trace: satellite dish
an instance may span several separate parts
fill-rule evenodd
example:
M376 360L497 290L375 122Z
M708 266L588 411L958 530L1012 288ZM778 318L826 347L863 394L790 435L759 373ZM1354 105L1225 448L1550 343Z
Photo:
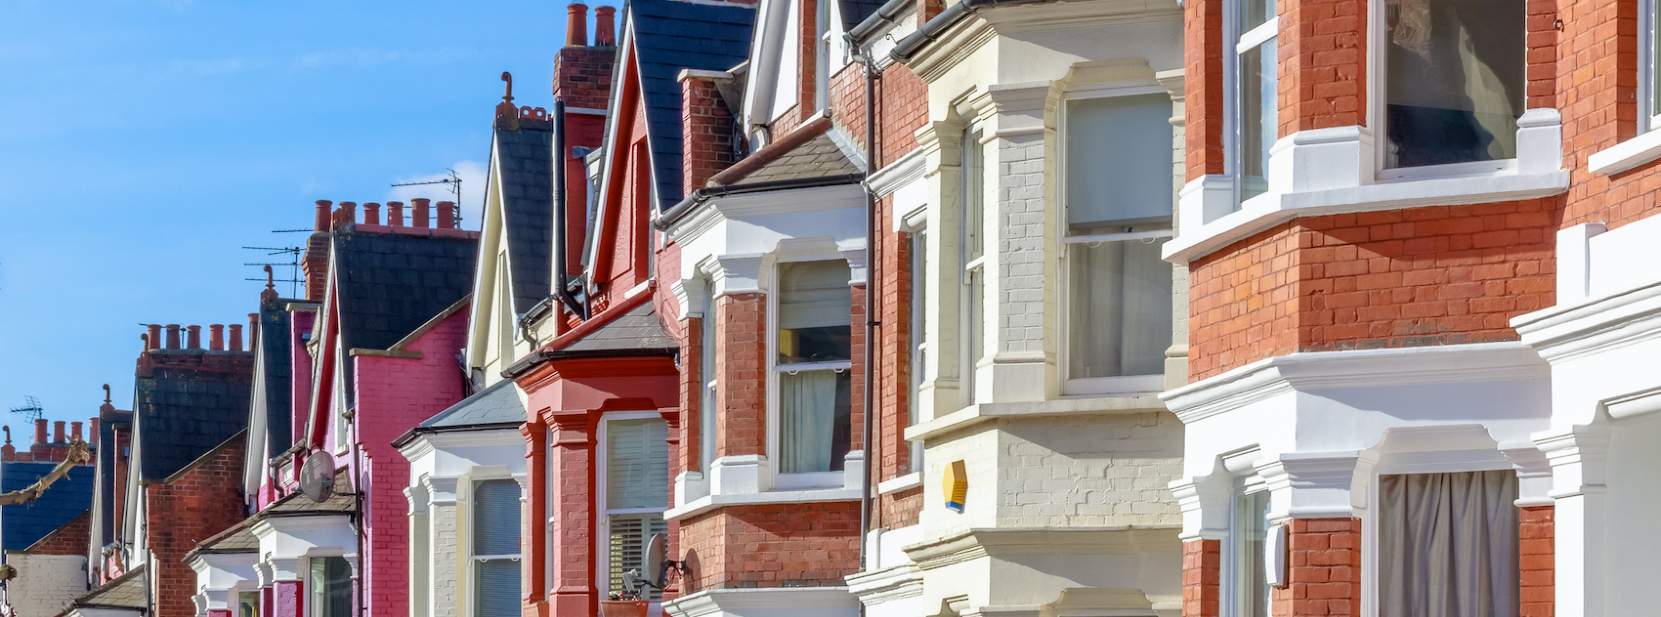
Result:
M664 565L666 542L663 533L656 533L649 538L646 549L644 568L646 575L652 577L649 582L655 588L662 589L666 582L666 572Z
M314 502L323 503L335 495L334 479L336 470L336 465L332 456L323 450L313 450L306 458L301 470L300 479L300 488L303 494Z

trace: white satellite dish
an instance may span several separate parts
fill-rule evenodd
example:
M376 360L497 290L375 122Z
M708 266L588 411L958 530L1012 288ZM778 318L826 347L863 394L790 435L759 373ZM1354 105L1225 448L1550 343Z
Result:
M332 456L323 450L313 450L308 455L302 467L300 477L300 488L302 493L314 502L322 503L334 496L335 492L334 484L336 465Z

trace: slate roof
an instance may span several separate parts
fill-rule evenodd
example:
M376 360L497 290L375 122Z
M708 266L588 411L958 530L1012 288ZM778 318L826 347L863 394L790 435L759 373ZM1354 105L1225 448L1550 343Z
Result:
M150 375L137 377L135 388L137 438L142 450L139 463L142 481L159 481L169 477L247 427L252 377L251 369L228 371L198 370L190 367L162 365L153 369Z
M335 473L335 494L322 503L314 502L300 492L291 493L278 500L260 512L255 518L264 518L274 516L289 516L322 515L348 513L355 511L356 507L355 499L351 494L351 479L347 468L341 468Z
M462 400L418 425L417 431L433 432L456 428L524 422L526 418L525 408L517 393L512 380L503 380Z
M146 609L147 576L145 568L140 566L111 581L103 586L73 601L73 607L111 608L142 610Z
M333 235L337 295L336 300L340 316L340 329L345 349L388 349L431 319L454 305L471 292L478 243L475 237L448 237L350 231ZM353 397L354 363L347 362L346 392Z
M608 353L645 351L652 352L678 349L678 343L665 332L655 311L655 305L651 302L645 302L584 337L572 342L558 351L565 354L604 355Z
M553 164L551 123L520 119L517 131L500 125L495 130L493 156L499 156L492 169L499 168L503 214L503 229L509 254L514 310L515 315L522 315L548 295L551 278L553 191Z
M660 211L678 203L683 196L682 177L682 92L676 76L682 69L727 70L747 60L755 15L755 7L726 3L695 3L676 0L630 0L625 10L625 19L632 20L636 58L639 68Z
M268 456L274 456L288 449L293 441L291 400L292 394L291 321L290 313L284 308L287 301L279 299L274 302L262 303L259 318L263 334L260 338L258 353L262 353L263 361L261 365L266 416L266 451Z
M861 170L832 139L828 131L811 138L800 146L778 155L753 172L736 179L730 184L774 182L857 175Z
M221 532L198 544L197 548L191 551L191 555L202 554L251 553L259 551L259 541L252 531L252 522L257 519L251 517L238 524Z
M0 549L15 551L24 549L90 509L95 472L92 465L78 465L48 488L35 502L0 506ZM0 492L20 489L33 483L56 467L57 461L29 462L0 462Z

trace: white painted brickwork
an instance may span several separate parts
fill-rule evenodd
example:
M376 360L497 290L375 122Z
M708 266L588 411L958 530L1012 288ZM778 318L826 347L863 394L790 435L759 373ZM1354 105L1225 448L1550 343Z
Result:
M430 544L432 552L431 564L433 577L433 587L430 594L432 605L431 617L455 617L458 611L457 602L459 597L458 580L469 573L458 572L458 564L457 521L458 508L454 501L446 503L433 503L430 507L429 519L431 527Z
M1007 426L1000 440L998 523L1002 526L1037 527L1180 526L1180 512L1167 486L1181 471L1182 429L1175 417L1165 412L1076 418L1062 417L1029 420Z
M14 553L7 556L8 563L17 569L17 577L8 583L7 600L15 611L16 617L50 617L59 613L68 603L87 592L85 557L69 555L32 555L20 553Z
M996 260L988 290L991 304L996 304L998 333L987 339L997 341L996 352L1042 352L1044 346L1046 255L1045 230L1050 227L1045 202L1045 141L1042 132L997 138L986 148L995 161L987 169L996 169L995 210L988 208L989 230L996 239Z

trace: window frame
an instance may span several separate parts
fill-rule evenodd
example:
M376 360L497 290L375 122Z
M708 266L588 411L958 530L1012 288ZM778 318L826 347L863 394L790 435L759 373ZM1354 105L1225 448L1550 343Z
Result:
M1227 52L1223 68L1224 95L1224 173L1229 178L1232 192L1232 210L1238 211L1249 198L1244 196L1244 177L1241 172L1244 147L1240 134L1246 124L1242 115L1245 94L1240 85L1241 56L1246 52L1259 47L1271 40L1278 42L1279 19L1277 15L1244 32L1240 32L1239 6L1244 0L1232 0L1226 3L1223 11L1225 48ZM1269 185L1269 159L1263 160L1265 190L1262 194L1274 193L1273 187ZM1280 102L1277 94L1275 109L1264 112L1278 114ZM1265 137L1272 145L1279 133ZM1277 85L1280 78L1277 65Z
M766 340L764 348L766 373L766 450L773 478L773 488L789 490L837 488L844 487L845 470L799 473L784 473L780 471L780 461L776 453L780 452L782 441L779 431L782 420L781 392L779 375L784 372L821 371L851 372L853 360L851 347L849 360L778 364L777 346L779 330L778 318L781 289L779 276L780 266L792 263L806 263L824 261L841 261L848 267L851 277L853 266L840 254L813 253L778 257L767 275L766 310ZM850 296L849 326L851 336L855 325L852 316L852 300ZM855 452L850 443L849 453ZM850 413L853 403L850 399Z
M1408 460L1390 458L1378 462L1365 477L1366 504L1377 504L1380 496L1380 479L1387 475L1401 475L1495 471L1518 471L1517 466L1494 455L1504 456L1497 452L1482 452L1475 457L1468 451L1433 451L1419 451L1414 459ZM1381 542L1378 515L1376 509L1370 509L1360 516L1362 523L1360 547L1361 555L1361 570L1359 582L1361 590L1361 615L1377 615L1379 603L1379 554ZM1523 479L1519 476L1519 490Z
M959 149L958 216L958 297L957 326L961 343L958 350L958 375L960 407L968 407L977 403L979 394L978 365L986 356L985 318L987 305L985 289L986 236L985 183L984 172L986 155L983 129L970 123L961 131ZM977 252L970 241L972 228L980 246ZM975 297L977 280L979 284L979 298ZM976 321L982 322L976 333Z
M815 0L815 31L814 100L814 110L825 110L829 108L829 84L833 65L831 58L835 46L833 38L834 32L831 5L834 0Z
M1067 103L1078 100L1141 96L1157 94L1169 97L1169 91L1156 84L1127 84L1115 86L1068 92L1062 97L1057 114L1057 131L1056 200L1060 207L1057 222L1060 253L1059 271L1056 280L1059 287L1059 309L1062 313L1057 330L1058 359L1063 396L1156 392L1163 389L1165 376L1163 371L1153 374L1074 379L1070 376L1071 338L1071 317L1068 313L1071 299L1071 253L1074 245L1139 240L1167 241L1175 237L1175 203L1171 204L1172 216L1165 229L1117 233L1068 235L1066 176L1068 167L1067 152L1068 118Z
M593 582L597 597L608 598L610 591L610 556L609 545L611 518L615 516L634 516L656 514L662 519L665 512L673 506L671 495L673 479L664 488L664 508L608 508L608 495L609 451L608 432L609 424L614 421L658 420L668 426L662 415L654 411L621 411L604 413L598 421L595 433L593 503L595 509L593 543ZM662 614L661 600L649 600L650 614ZM674 454L665 452L671 459ZM650 573L641 573L650 578ZM662 446L668 448L667 443Z
M318 607L318 586L314 585L311 577L313 565L312 561L325 561L329 559L340 559L345 562L347 575L346 582L349 592L354 585L353 581L356 568L351 561L341 554L319 554L305 556L306 564L306 573L303 591L304 617L324 617L321 612L322 607ZM352 612L361 607L351 606L353 602L349 599L348 613ZM348 615L338 617L352 617Z
M909 244L911 255L909 275L910 294L908 299L910 304L909 326L910 330L910 393L907 399L907 428L918 425L922 417L922 406L918 394L926 380L928 356L931 350L927 334L927 284L928 268L927 253L929 232L926 226L919 226L908 231L906 240ZM913 440L908 443L908 472L920 472L923 468L924 447L921 440Z
M1274 525L1270 522L1273 511L1273 499L1269 488L1260 475L1254 473L1234 478L1229 495L1227 535L1221 547L1219 580L1221 581L1220 590L1219 614L1229 617L1243 617L1240 612L1244 598L1238 583L1236 570L1247 556L1242 554L1242 531L1239 527L1241 499L1262 494L1267 500L1263 524L1266 534L1271 533ZM1264 617L1272 615L1272 591L1274 587L1265 582L1266 592L1265 599L1270 603L1265 608ZM1255 556L1260 566L1264 565L1264 553Z
M1637 100L1639 104L1638 133L1661 129L1661 103L1656 100L1656 96L1661 95L1661 83L1656 83L1661 77L1661 72L1657 66L1658 56L1656 46L1659 41L1656 30L1659 17L1656 11L1661 10L1661 0L1640 0L1638 17L1639 71Z
M716 459L717 433L719 407L719 397L716 364L720 360L714 342L719 335L718 312L719 298L708 292L703 300L703 315L700 321L701 346L700 351L700 408L699 419L700 436L699 440L701 471L708 480ZM705 278L706 289L714 289L713 285Z
M478 586L478 578L480 564L487 561L509 561L519 564L523 563L522 559L524 526L521 518L518 534L521 548L520 553L483 555L478 554L477 539L479 504L477 497L479 485L490 482L504 482L513 484L520 495L521 504L528 498L523 486L516 480L504 475L482 474L469 477L465 483L468 489L466 514L469 519L469 532L467 536L467 572L465 573L466 609L468 616L478 615L480 590Z
M1389 145L1387 121L1388 92L1387 79L1377 76L1388 76L1388 25L1384 0L1369 0L1366 37L1367 107L1368 128L1373 132L1373 178L1380 182L1421 180L1454 177L1518 173L1518 156L1501 159L1394 168L1386 166ZM1524 6L1523 19L1517 23L1526 38L1527 10ZM1527 58L1523 59L1525 87L1527 76ZM1527 112L1526 94L1522 114Z

